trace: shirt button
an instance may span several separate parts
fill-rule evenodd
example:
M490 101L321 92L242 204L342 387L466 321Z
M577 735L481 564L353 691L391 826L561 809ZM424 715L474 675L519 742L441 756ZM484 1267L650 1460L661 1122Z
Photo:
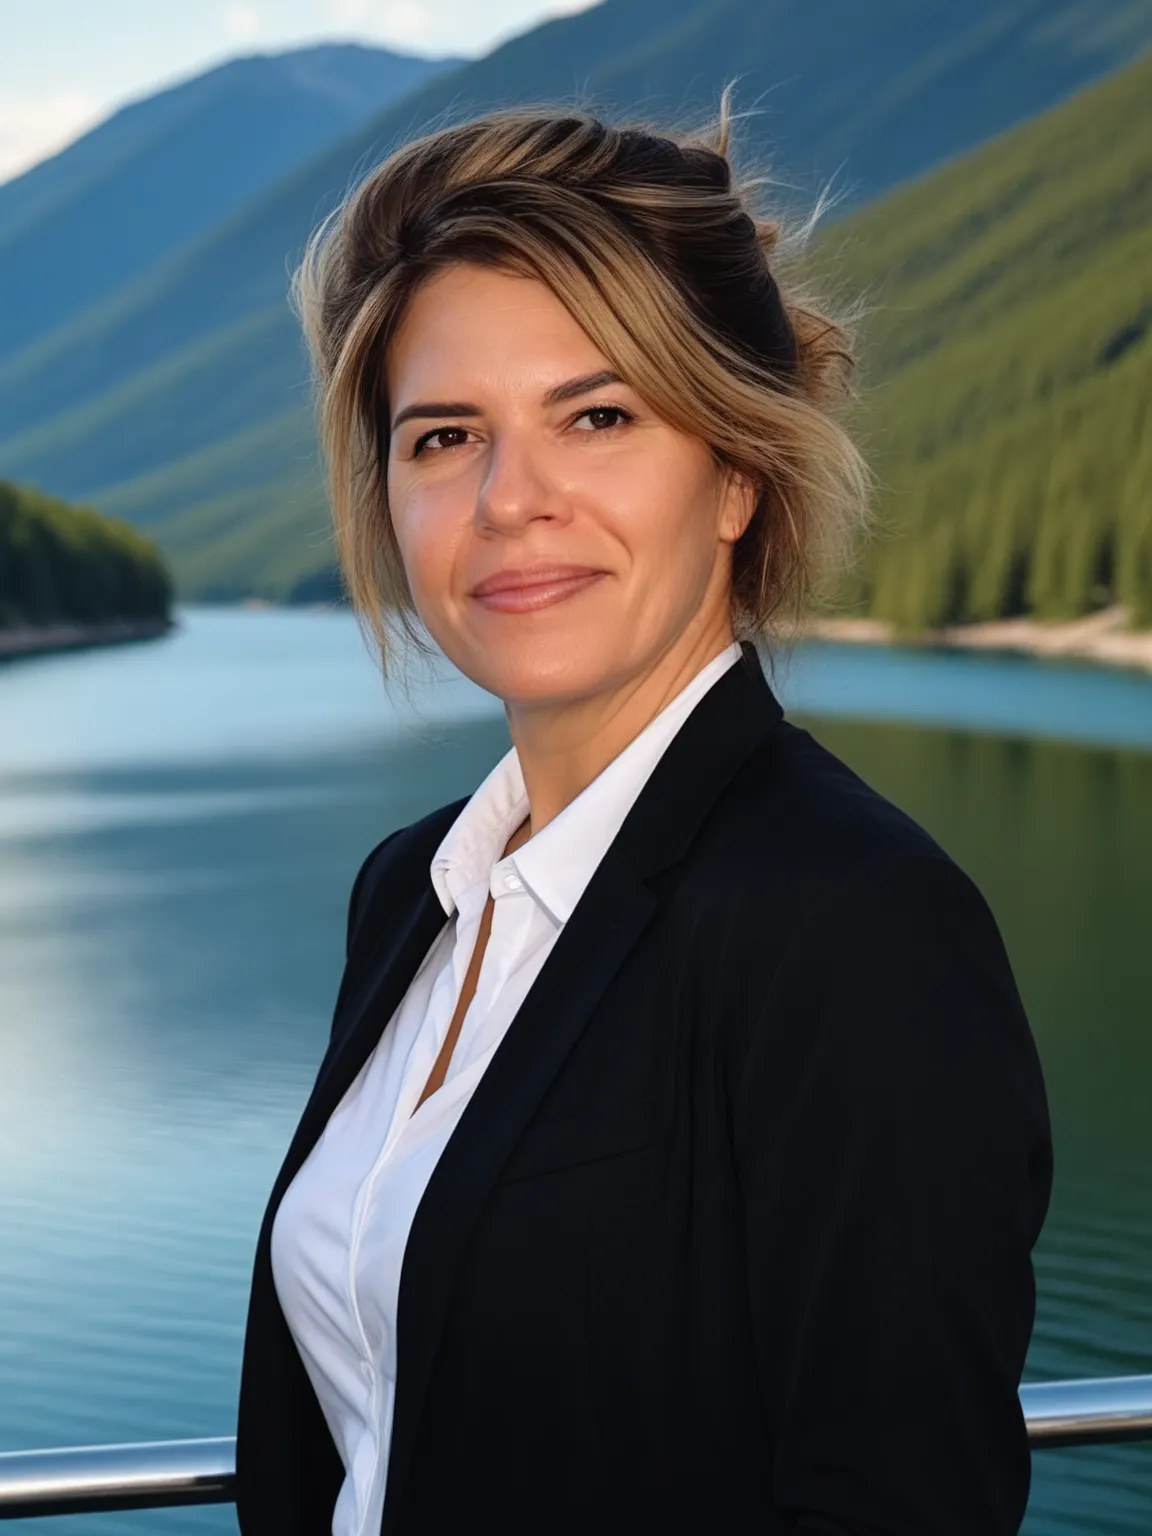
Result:
M504 886L507 891L516 892L523 889L522 882L518 876L513 872L508 872L504 877Z

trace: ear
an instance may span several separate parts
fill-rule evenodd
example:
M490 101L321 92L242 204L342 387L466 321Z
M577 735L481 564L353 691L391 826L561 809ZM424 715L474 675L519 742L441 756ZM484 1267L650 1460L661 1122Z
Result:
M725 468L718 524L718 535L723 542L735 544L748 528L761 498L761 486L748 476L730 466Z

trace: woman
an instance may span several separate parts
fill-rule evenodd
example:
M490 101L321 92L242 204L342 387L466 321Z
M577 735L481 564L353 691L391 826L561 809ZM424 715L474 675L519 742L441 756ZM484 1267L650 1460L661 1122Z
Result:
M321 424L342 561L352 596L388 656L396 626L430 641L505 706L513 747L473 794L393 832L366 858L351 895L347 960L326 1057L273 1190L259 1237L244 1355L237 1450L239 1523L244 1536L431 1532L698 1531L890 1536L1015 1533L1028 1497L1029 1455L1017 1390L1035 1310L1031 1253L1050 1197L1051 1149L1042 1073L1004 948L980 891L928 834L783 716L751 642L777 614L802 610L814 576L861 518L867 475L832 409L845 390L848 335L769 269L778 227L752 215L719 147L606 125L578 112L525 108L444 130L402 149L372 173L312 244L297 290L320 380Z

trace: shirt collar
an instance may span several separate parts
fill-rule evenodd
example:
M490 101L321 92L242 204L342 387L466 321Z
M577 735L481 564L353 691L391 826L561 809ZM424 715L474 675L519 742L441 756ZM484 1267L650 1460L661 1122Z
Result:
M488 886L493 870L513 832L529 814L529 802L516 750L512 748L497 763L470 798L445 835L432 859L430 873L438 898L449 917L459 907L465 894L482 882Z
M529 813L529 803L516 749L511 747L473 794L442 841L431 863L431 881L448 916L482 883L484 896L504 891L503 876L511 870L558 927L565 923L658 761L695 705L742 653L737 641L706 664L637 736L557 816L506 859L500 856L510 836Z

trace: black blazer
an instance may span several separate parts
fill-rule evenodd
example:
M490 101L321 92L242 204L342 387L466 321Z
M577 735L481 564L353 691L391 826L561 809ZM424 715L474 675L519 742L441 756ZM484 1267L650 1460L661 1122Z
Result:
M657 765L563 930L450 1139L418 1209L405 1255L399 1297L397 1394L383 1532L716 1532L845 1536L1004 1536L1019 1529L1031 1466L1017 1390L1034 1319L1033 1247L1048 1205L1053 1163L1044 1085L1034 1043L996 924L975 884L920 827L784 715L749 644L697 705ZM276 1299L269 1260L270 1225L282 1194L377 1040L445 919L429 878L430 857L465 802L459 800L392 834L365 861L352 892L348 956L327 1054L269 1201L257 1245L239 1399L237 1503L242 1536L320 1536L328 1531L343 1470Z

